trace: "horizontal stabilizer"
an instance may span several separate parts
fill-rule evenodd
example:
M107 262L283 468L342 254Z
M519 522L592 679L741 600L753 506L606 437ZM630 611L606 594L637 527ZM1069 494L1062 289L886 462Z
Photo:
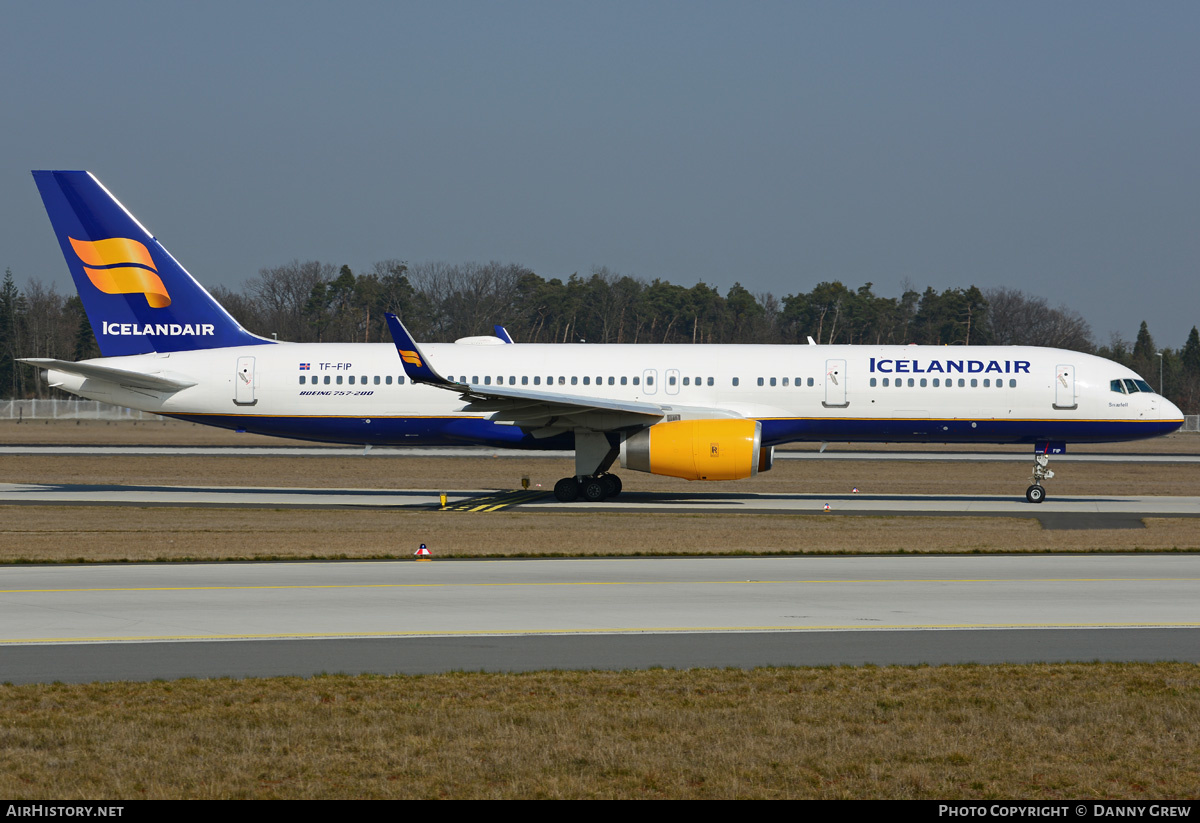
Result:
M172 392L195 386L195 382L166 377L159 374L146 374L94 363L66 361L49 358L22 358L20 361L45 369L113 383L118 385L164 392Z

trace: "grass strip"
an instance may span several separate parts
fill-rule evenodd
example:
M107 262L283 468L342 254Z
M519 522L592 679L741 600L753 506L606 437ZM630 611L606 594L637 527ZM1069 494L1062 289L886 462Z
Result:
M6 720L0 731L0 795L13 799L252 798L1117 798L1195 798L1200 791L1194 756L1200 748L1200 668L1191 663L626 671L196 680L169 682L0 686Z

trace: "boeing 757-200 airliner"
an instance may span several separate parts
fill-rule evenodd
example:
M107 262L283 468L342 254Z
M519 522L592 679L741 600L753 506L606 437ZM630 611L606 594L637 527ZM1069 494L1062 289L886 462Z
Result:
M34 358L24 360L47 370L50 384L74 394L172 417L248 432L347 444L433 446L476 444L494 447L575 450L575 473L554 486L559 501L600 500L620 493L622 481L609 471L617 461L626 469L693 480L738 480L771 468L774 446L799 441L917 442L1026 444L1035 450L1029 502L1042 502L1050 455L1064 453L1067 443L1124 441L1166 434L1182 426L1182 412L1128 368L1102 358L1067 350L1026 347L508 344L499 338L469 338L455 343L418 345L395 315L387 317L395 344L285 344L249 333L220 306L94 176L84 171L37 171L33 173L103 356L79 362Z

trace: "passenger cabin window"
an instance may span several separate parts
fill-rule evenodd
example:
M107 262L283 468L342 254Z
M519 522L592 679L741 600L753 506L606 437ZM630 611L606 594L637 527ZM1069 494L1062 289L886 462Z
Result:
M814 384L814 378L810 377L808 378L807 379L807 386L812 387Z
M739 378L737 377L733 377L732 380L732 386L737 387L739 384Z
M632 379L632 383L635 387L639 385L640 378L636 376L635 375Z
M714 378L712 377L708 377L707 380L707 385L709 386L713 386L714 384Z
M763 386L764 384L764 380L762 377L758 377L760 378L757 378L757 385L759 386Z

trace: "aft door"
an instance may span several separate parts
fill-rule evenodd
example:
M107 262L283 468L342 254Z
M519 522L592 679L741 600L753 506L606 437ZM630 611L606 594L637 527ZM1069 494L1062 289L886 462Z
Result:
M244 356L237 359L235 379L235 389L234 404L241 406L250 406L256 404L255 389L255 358L251 356Z
M1071 410L1077 408L1075 385L1075 370L1073 365L1065 364L1056 365L1055 385L1055 395L1054 408L1060 410Z
M842 359L832 359L826 361L825 387L825 398L823 406L833 408L839 408L848 406L846 387L846 361Z

